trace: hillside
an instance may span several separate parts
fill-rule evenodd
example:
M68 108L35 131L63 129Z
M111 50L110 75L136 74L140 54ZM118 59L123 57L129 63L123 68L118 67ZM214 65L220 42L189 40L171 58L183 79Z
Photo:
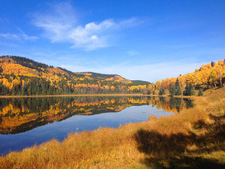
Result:
M2 56L0 59L0 95L18 95L57 94L70 94L93 93L122 93L143 92L142 88L147 88L148 82L137 83L127 79L119 75L113 74L103 74L91 72L79 72L75 73L60 67L55 68L55 67L40 63L27 58L15 56Z
M0 95L42 95L65 94L84 94L107 93L135 93L154 94L189 95L193 95L195 94L194 90L204 90L215 87L222 87L225 81L225 65L223 60L219 60L218 62L212 62L195 69L194 72L179 76L179 77L168 78L154 83L150 83L146 81L134 80L129 80L119 75L113 74L104 74L92 72L73 72L60 67L55 68L55 67L40 63L27 58L15 56L2 56L0 59Z
M171 91L175 92L175 95L192 95L199 94L194 92L194 90L205 90L213 88L222 88L225 82L225 58L224 60L220 60L217 62L212 62L205 65L203 64L200 68L196 68L193 72L183 75L181 75L175 78L175 77L171 78L167 78L160 81L157 81L148 85L148 89L149 93L158 93L161 95L168 93L172 93ZM173 91L173 88L175 91L177 87L179 90L179 92ZM192 90L192 92L188 93L187 94L187 90Z

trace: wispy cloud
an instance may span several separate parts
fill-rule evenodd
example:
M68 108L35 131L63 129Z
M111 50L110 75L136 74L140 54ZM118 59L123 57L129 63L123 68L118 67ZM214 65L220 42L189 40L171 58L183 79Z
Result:
M49 6L52 8L50 9L48 13L42 14L44 13L35 13L33 16L33 24L38 27L42 28L44 31L44 35L48 38L53 42L56 42L65 40L65 37L67 40L67 36L68 32L70 32L73 26L76 22L75 12L71 5L69 3L65 2L61 3Z
M20 29L18 29L20 32L19 37L25 40L36 40L39 38L36 36L30 36L26 34Z
M35 36L30 36L26 34L21 30L18 30L21 32L17 34L7 33L0 33L0 37L8 39L19 40L35 40L39 38Z
M99 48L106 47L112 45L111 42L112 34L117 31L121 29L136 25L140 23L137 18L132 18L125 20L116 21L112 19L107 19L100 22L92 22L82 25L78 24L76 14L74 9L69 2L64 2L52 5L51 6L51 11L47 13L43 14L38 13L34 14L33 23L36 26L40 28L44 31L44 36L49 39L53 42L70 42L73 48L82 48L86 50L93 50Z
M17 34L5 33L0 33L0 37L8 39L19 39L19 36Z

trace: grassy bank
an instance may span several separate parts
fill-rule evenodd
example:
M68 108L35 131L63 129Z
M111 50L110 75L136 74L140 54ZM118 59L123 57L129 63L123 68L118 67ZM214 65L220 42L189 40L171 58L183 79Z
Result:
M196 97L194 102L196 107L184 110L171 116L158 118L150 115L148 122L129 124L121 126L117 129L107 128L101 128L95 131L87 132L83 132L79 134L71 134L61 143L55 140L53 140L44 144L25 149L21 152L13 152L5 157L0 157L0 168L90 168L171 168L175 166L175 168L225 168L225 88L215 90L210 90L205 92L203 97Z

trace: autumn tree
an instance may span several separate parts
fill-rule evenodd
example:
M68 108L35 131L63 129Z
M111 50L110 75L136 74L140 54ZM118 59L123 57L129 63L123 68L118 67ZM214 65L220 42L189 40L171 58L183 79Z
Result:
M222 71L224 63L223 60L219 60L218 63L217 71L219 80L220 87L222 87L223 83L222 85L223 70Z

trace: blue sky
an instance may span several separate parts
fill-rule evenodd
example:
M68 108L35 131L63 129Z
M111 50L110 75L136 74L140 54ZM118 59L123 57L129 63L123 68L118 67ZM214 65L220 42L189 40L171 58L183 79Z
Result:
M128 79L133 79L146 80L152 82L170 77L174 77L191 72L203 64L225 58L225 0L129 0L78 0L74 1L70 0L66 1L56 0L53 1L43 0L36 1L32 0L20 1L22 0L0 0L0 55L14 55L26 57L57 67L59 66L75 72L91 71L95 72L104 73L119 74Z

